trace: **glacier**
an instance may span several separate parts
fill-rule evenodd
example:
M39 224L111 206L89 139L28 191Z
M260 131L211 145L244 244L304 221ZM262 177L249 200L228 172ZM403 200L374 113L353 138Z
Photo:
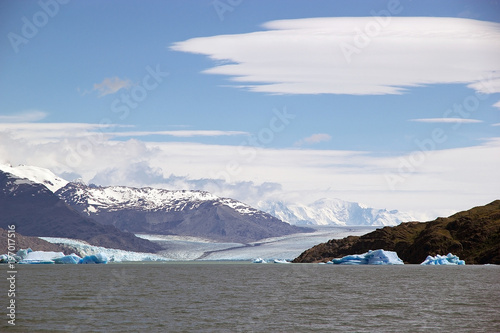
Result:
M90 245L84 241L66 238L48 237L38 237L51 243L68 245L74 248L85 257L95 255L101 255L107 257L109 263L110 262L143 261L165 261L169 259L162 256L150 253L144 253L129 251L108 248Z
M458 256L457 256L450 253L448 255L444 256L438 254L435 256L428 255L425 261L420 264L423 265L465 265L465 261L464 260L460 260Z
M331 263L335 264L348 265L404 265L403 261L399 258L396 252L392 251L386 251L382 249L372 251L372 250L362 254L348 255L341 258L332 259Z

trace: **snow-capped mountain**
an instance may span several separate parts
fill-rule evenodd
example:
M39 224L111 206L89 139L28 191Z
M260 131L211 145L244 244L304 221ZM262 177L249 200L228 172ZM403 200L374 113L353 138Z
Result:
M51 191L54 192L68 184L69 182L57 176L49 170L44 168L33 166L20 165L15 167L9 166L11 165L0 164L0 171L6 172L11 174L19 178L29 179L30 181L44 185Z
M298 225L358 225L381 226L392 226L400 224L401 222L414 221L415 219L408 214L394 210L378 209L365 207L357 203L344 201L339 199L320 199L308 205L294 203L288 204L281 202L259 202L258 208L286 222Z
M122 231L115 227L102 225L91 219L83 217L74 210L69 207L45 185L25 178L21 178L13 174L0 170L0 228L6 229L10 225L15 224L16 233L27 236L34 236L59 237L81 239L94 245L131 251L150 252L156 252L162 248L158 245L129 233Z
M269 237L276 237L301 232L307 232L313 230L290 225L273 216L233 199L218 197L205 191L169 190L146 187L142 188L136 188L121 186L100 187L93 185L89 186L77 183L69 183L55 193L69 205L80 213L93 219L102 224L113 225L122 230L137 233L177 235L201 237L217 241L246 243Z
M251 215L260 215L267 219L272 218L267 214L241 202L228 198L221 198L205 191L183 190L169 190L147 187L141 188L137 188L122 186L114 186L102 187L93 185L87 186L83 184L72 183L56 193L72 206L77 206L83 208L82 212L88 215L103 212L111 212L130 209L153 212L158 211L168 212L181 211L187 209L198 209L203 202L210 202L227 206L242 214Z

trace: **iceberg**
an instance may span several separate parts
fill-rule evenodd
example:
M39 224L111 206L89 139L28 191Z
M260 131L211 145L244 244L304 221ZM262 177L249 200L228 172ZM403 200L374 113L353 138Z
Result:
M255 263L267 263L267 261L259 257L259 258L254 259L252 262Z
M404 264L402 260L398 257L397 252L391 251L386 251L382 249L378 249L373 251L371 250L363 254L350 255L342 257L343 258L332 259L331 263L335 264L350 265L400 265Z
M73 254L69 255L58 258L53 259L53 260L55 263L56 264L78 264L79 262L82 258L75 254L75 253L71 253Z
M281 264L289 264L292 263L284 259L274 259L274 263Z
M22 258L19 262L21 264L55 264L54 259L64 257L64 253L60 252L40 251L31 251L31 249L26 250L22 250L18 251L17 255Z
M96 253L98 254L90 255L86 256L79 260L78 264L105 264L108 262L108 258L105 254L101 253Z
M448 255L444 256L442 256L438 254L434 257L430 255L426 258L424 262L421 263L421 265L465 265L465 261L464 260L460 260L458 256L457 256L450 253Z

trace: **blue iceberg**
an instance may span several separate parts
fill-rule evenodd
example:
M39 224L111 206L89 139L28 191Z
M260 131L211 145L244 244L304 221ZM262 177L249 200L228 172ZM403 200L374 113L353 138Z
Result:
M348 265L404 265L403 261L399 258L396 252L390 251L386 251L382 249L378 249L373 251L371 250L366 253L362 254L350 255L340 258L331 260L331 263L335 264Z
M82 258L77 255L73 253L71 255L67 255L62 257L53 259L53 260L55 263L56 264L78 264L79 262Z
M86 256L79 260L78 264L106 264L108 261L108 259L106 255L102 253L98 253L94 255L90 255Z
M460 260L458 256L457 256L450 253L446 256L442 256L438 254L434 257L430 255L426 258L424 262L421 263L421 265L465 265L465 261L464 260Z

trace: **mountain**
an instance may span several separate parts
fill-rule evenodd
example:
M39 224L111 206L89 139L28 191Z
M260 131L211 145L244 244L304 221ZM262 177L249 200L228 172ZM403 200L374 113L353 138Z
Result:
M53 192L56 192L59 188L63 187L69 183L65 180L57 176L49 170L44 168L33 166L20 165L15 167L9 166L11 165L0 164L0 171L6 172L11 174L19 178L25 178L30 180L33 182L41 184L45 186Z
M389 211L385 209L379 209L364 207L357 203L344 201L339 199L320 199L309 205L297 204L286 204L282 202L260 202L257 207L262 210L288 223L298 225L358 225L381 226L393 226L405 222L415 220L409 215L395 210Z
M137 237L130 233L124 232L112 226L104 226L89 218L83 217L61 200L46 186L28 179L18 177L8 172L0 171L0 228L7 229L8 225L15 224L16 232L26 236L71 238L84 240L93 245L139 252L156 252L162 248L156 244Z
M293 226L270 215L238 201L227 198L221 198L204 191L176 191L152 188L136 188L121 186L98 187L75 183L69 183L55 193L74 209L104 225L112 225L122 230L137 233L163 234L200 237L216 241L246 243L255 241L265 238L282 236L296 233L313 231L312 229Z
M467 211L457 213L447 218L439 218L430 222L413 222L403 223L394 227L385 227L361 236L350 236L342 239L332 240L315 246L301 254L293 262L324 262L347 255L363 253L369 250L382 249L397 252L399 257L406 263L419 264L423 262L427 256L439 254L444 255L451 253L457 255L468 264L500 264L500 199L486 205L473 208Z

